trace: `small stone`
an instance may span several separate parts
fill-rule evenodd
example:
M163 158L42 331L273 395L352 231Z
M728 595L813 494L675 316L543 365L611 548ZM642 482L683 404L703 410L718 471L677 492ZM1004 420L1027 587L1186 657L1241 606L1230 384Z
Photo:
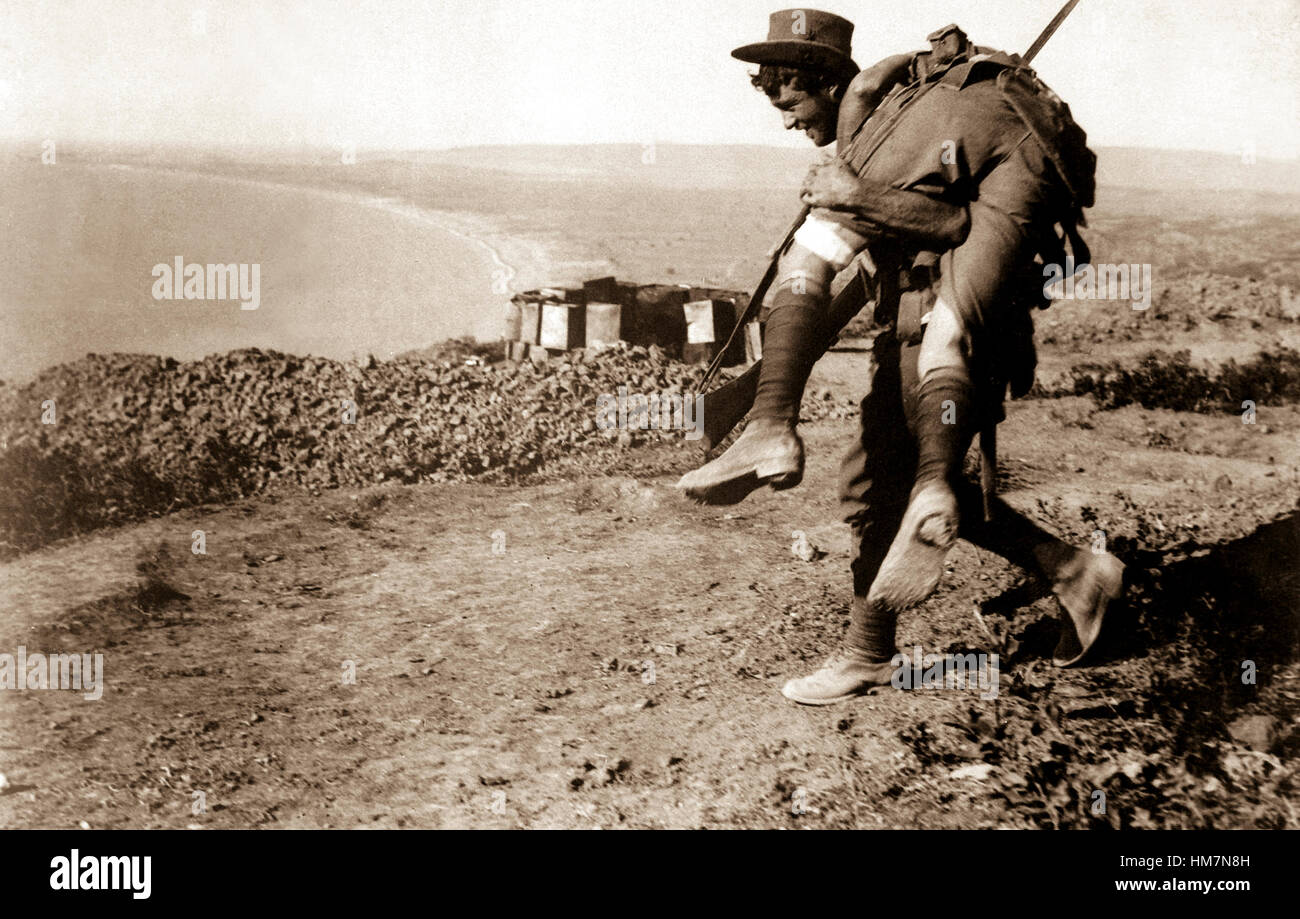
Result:
M793 542L791 546L791 553L797 558L805 562L813 562L825 557L827 553L810 540L804 537Z
M949 778L956 779L970 779L978 781L983 781L988 779L992 772L994 767L990 764L986 763L977 763L956 769L949 773Z
M1272 746L1277 736L1277 720L1270 715L1249 715L1234 720L1228 727L1228 732L1233 739L1256 751L1267 752Z

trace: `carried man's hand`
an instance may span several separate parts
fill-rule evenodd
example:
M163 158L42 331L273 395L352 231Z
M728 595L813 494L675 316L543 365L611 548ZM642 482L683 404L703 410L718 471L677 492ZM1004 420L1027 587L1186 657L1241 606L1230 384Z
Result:
M812 166L803 183L801 190L801 200L810 207L840 210L855 210L862 206L861 180L851 168L836 156L826 161Z
M853 212L861 233L864 226L879 236L901 238L923 249L940 252L963 243L969 228L969 214L966 208L942 201L920 192L898 189L859 177L843 160L835 157L812 166L801 188L801 200L810 207Z

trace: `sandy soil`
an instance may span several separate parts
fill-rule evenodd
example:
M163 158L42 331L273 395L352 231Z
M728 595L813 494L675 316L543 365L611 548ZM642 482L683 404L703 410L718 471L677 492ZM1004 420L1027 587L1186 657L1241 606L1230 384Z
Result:
M1065 803L1006 803L1040 782L1010 752L992 760L934 740L952 725L1019 722L1024 704L1057 706L1083 776L1150 763L1135 741L1085 755L1109 733L1160 733L1170 722L1147 684L1166 653L1184 653L1178 636L1151 630L1150 610L1116 616L1114 641L1095 667L1060 673L1049 666L1055 609L1004 562L960 543L938 594L902 621L901 647L989 649L996 633L1004 651L1002 698L983 702L973 692L883 692L824 710L797 708L778 695L781 682L814 666L838 639L848 610L847 528L835 521L834 468L851 423L807 425L811 474L796 492L758 494L736 509L707 509L682 502L669 486L695 455L683 448L636 456L606 477L516 487L467 485L270 496L224 508L205 508L45 548L0 568L0 597L7 611L0 648L103 650L107 689L98 703L69 692L7 693L0 719L0 766L11 786L0 798L0 825L121 827L354 826L456 827L1027 826L1072 813ZM1132 552L1159 574L1186 581L1223 563L1262 523L1286 519L1245 578L1295 614L1299 586L1283 555L1295 551L1300 409L1271 409L1266 426L1245 427L1233 416L1189 416L1133 408L1097 415L1082 398L1015 403L1003 435L1007 500L1086 543L1094 516L1121 546L1141 520L1169 531L1200 527L1196 551ZM1255 641L1252 652L1267 678L1240 711L1263 707L1292 719L1299 686L1288 648ZM819 368L819 383L845 387L860 382L861 357L835 354ZM1153 806L1110 781L1113 811ZM827 555L809 563L790 551L797 529ZM1248 825L1249 808L1236 807L1218 825ZM190 553L193 530L206 532L207 555ZM1232 608L1231 613L1268 621L1267 611Z

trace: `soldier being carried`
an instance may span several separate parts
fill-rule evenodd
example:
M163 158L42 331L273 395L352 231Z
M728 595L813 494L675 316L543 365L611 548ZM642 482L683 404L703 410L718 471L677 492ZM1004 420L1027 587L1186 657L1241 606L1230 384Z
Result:
M768 40L738 48L733 56L761 66L752 81L781 113L787 129L801 129L820 147L839 140L839 156L811 170L802 197L812 210L782 254L765 332L763 364L749 425L728 451L678 483L694 499L731 504L763 484L789 489L803 478L803 446L795 428L803 389L824 344L830 288L835 275L861 256L875 289L875 321L884 329L874 341L871 384L862 406L862 430L842 467L840 495L853 533L854 599L850 629L837 653L815 674L786 684L785 696L807 704L826 704L891 681L896 615L930 595L939 582L946 553L959 535L1045 577L1062 605L1062 635L1054 659L1063 666L1077 662L1096 642L1107 607L1121 594L1123 566L1113 555L1071 548L998 500L986 520L982 494L961 477L961 464L975 434L1000 422L1005 392L1022 395L1033 385L1032 309L1042 303L1042 265L1062 262L1067 240L1081 263L1088 259L1076 229L1092 200L1095 160L1067 108L1017 57L972 45L955 25L932 34L930 51L890 57L859 73L850 56L851 22L813 9L773 13Z

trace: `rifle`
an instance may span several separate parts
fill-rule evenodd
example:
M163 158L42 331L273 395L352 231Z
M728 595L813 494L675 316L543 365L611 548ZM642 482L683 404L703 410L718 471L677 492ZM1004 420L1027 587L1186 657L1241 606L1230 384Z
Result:
M780 259L797 231L812 210L806 205L801 208L798 216L787 231L782 242L768 253L769 264L759 283L755 288L743 312L738 318L724 345L717 352L707 368L700 386L705 387L718 373L725 355L729 352L746 324L758 314L760 309L778 269ZM741 419L737 418L727 430L729 430ZM750 400L752 405L752 394Z

